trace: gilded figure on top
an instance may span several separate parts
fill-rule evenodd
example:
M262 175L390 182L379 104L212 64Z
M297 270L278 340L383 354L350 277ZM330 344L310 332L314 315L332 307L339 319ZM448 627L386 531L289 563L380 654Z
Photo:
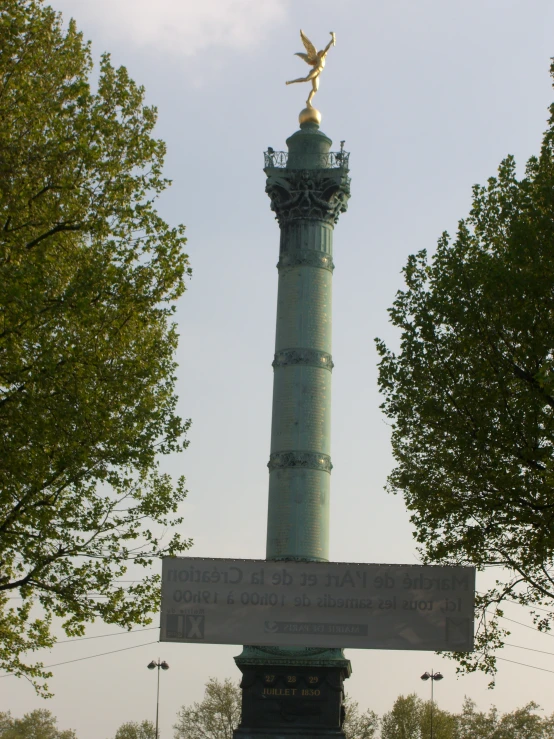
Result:
M335 32L330 32L332 39L323 50L318 51L301 29L300 32L301 38L307 53L299 52L295 54L304 60L305 62L313 67L312 71L305 77L292 80L286 82L286 85L303 82L312 82L312 89L308 97L306 104L308 108L312 108L312 100L319 87L319 77L325 65L325 59L330 47L335 45L336 41Z

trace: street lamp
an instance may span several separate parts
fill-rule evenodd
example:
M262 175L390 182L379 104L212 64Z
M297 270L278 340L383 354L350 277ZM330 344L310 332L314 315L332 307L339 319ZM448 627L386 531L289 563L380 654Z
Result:
M160 662L159 657L157 662L152 660L147 666L150 670L158 669L157 688L157 696L156 719L156 724L155 735L156 739L159 739L159 733L158 729L159 721L159 684L160 668L165 671L169 669L169 665L165 660Z
M421 677L422 680L426 681L430 679L431 681L431 702L430 725L430 739L433 739L433 719L434 697L434 682L438 681L443 679L443 675L439 672L435 672L431 671L431 673L426 671Z

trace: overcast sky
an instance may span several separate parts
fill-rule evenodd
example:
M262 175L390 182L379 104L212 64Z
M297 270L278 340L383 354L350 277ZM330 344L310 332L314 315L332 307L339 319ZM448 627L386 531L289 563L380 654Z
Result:
M265 544L273 353L277 283L278 229L264 192L263 151L269 146L283 150L307 95L307 86L286 87L284 81L307 71L294 52L301 51L299 28L321 49L335 30L338 44L330 52L315 103L323 115L322 130L351 153L352 199L335 232L331 558L336 561L417 563L417 557L403 501L383 492L392 463L387 423L379 411L374 336L393 344L398 339L388 324L387 310L402 282L400 271L409 254L424 248L432 251L442 231L455 232L457 221L468 213L472 184L486 181L506 154L514 154L520 166L537 150L553 96L547 67L553 51L554 4L549 0L273 0L54 0L66 19L72 15L93 45L95 58L108 49L115 65L125 65L159 111L157 133L168 145L166 172L174 184L159 202L161 214L172 223L186 223L193 277L178 309L180 413L193 420L188 451L164 463L165 470L188 477L189 499L183 506L185 535L194 538L193 556L264 558ZM109 739L123 721L154 719L156 678L145 666L159 656L171 665L161 676L161 737L170 739L178 707L201 698L209 676L239 678L233 659L240 647L155 644L54 668L54 699L44 704L26 681L9 677L0 681L0 709L18 714L46 706L58 716L61 728L76 728L80 739ZM549 713L554 712L554 643L524 626L508 623L512 633L502 658L552 671L544 672L501 661L497 689L488 693L486 677L476 675L457 679L453 663L430 653L347 651L354 670L346 689L365 708L387 711L399 693L415 692L428 699L431 687L418 678L425 670L441 669L446 679L435 687L439 706L458 711L466 694L485 709L494 701L503 712L534 699ZM43 657L47 665L157 641L157 631L149 631L59 644ZM506 607L507 617L529 625L529 613L517 605ZM88 635L111 634L118 629L98 625Z

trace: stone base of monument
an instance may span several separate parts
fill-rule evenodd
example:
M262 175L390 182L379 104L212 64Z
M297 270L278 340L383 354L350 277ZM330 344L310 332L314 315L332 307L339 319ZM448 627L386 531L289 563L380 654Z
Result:
M245 647L243 654L234 659L242 673L242 719L239 727L234 733L234 739L305 739L344 739L342 728L344 717L343 699L344 695L343 682L351 673L350 663L339 649L328 650L318 649L290 652L284 649Z

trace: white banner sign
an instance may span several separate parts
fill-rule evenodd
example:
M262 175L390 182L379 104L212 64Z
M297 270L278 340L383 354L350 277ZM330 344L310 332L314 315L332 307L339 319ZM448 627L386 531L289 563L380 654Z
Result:
M475 578L475 568L457 567L248 560L200 559L188 558L164 558L162 572L161 640L174 642L240 644L268 646L337 647L462 651L472 651Z

